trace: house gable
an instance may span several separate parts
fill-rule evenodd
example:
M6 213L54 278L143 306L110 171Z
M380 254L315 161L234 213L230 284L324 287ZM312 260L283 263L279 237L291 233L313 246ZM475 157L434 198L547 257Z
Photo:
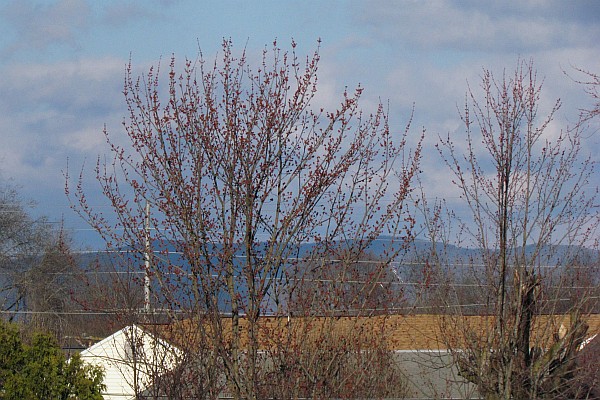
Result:
M135 399L135 394L147 390L157 376L165 373L176 365L177 361L178 350L173 346L136 325L131 325L122 329L80 353L81 358L84 362L101 367L105 373L104 383L107 387L103 394L105 400L116 400Z

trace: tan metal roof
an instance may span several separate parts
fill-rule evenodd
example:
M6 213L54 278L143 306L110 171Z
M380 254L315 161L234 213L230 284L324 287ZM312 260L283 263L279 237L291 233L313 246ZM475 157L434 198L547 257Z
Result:
M415 315L397 315L362 317L261 317L257 330L260 348L265 349L279 346L296 345L300 342L309 342L327 339L339 340L366 348L384 346L391 350L438 350L447 348L447 343L452 343L454 347L460 347L461 340L465 340L465 332L478 334L482 340L490 332L495 320L493 316L455 316L435 314L419 314ZM173 324L161 326L157 333L179 345L183 342L189 344L201 338L199 324L190 318ZM540 343L559 331L561 325L568 326L570 319L569 315L542 316L536 316L531 340ZM600 333L600 314L594 314L584 318L589 325L588 336ZM249 327L247 319L240 318L241 346L245 348L248 344ZM224 318L220 321L222 328L220 334L226 343L231 336L231 319ZM203 329L210 335L211 330L210 325L205 323Z

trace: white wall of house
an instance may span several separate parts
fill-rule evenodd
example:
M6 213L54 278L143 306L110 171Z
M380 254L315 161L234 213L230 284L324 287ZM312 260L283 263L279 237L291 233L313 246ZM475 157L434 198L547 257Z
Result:
M137 325L132 325L122 329L80 353L81 357L84 362L102 367L105 373L104 383L107 387L103 394L105 400L117 400L134 399L136 394L146 390L157 376L165 373L176 365L179 352L176 348L165 341L149 333Z

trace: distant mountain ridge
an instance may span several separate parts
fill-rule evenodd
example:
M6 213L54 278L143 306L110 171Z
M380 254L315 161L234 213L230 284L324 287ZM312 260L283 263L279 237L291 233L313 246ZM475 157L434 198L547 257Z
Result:
M581 246L567 245L544 245L539 250L537 245L531 244L525 247L525 256L532 265L551 266L562 266L575 262L579 264L596 265L600 264L600 255L598 251ZM481 249L461 247L454 245L445 245L436 241L434 249L442 264L457 264L461 263L475 265L483 263ZM431 259L432 243L421 239L414 239L401 250L394 261L399 264L406 263L423 263ZM114 251L99 251L80 254L79 263L83 269L93 264L113 264L118 261L117 253L127 253L123 249ZM370 243L366 249L366 253L376 258L398 249L402 244L402 240L388 236L382 236ZM183 256L175 251L175 246L168 246L170 262L174 265L187 263ZM307 243L302 245L293 253L301 258L308 255L314 247L316 243ZM142 259L138 253L136 260L142 269L143 264ZM539 252L536 260L532 260L535 251ZM217 254L221 249L215 249ZM520 251L521 247L515 250Z

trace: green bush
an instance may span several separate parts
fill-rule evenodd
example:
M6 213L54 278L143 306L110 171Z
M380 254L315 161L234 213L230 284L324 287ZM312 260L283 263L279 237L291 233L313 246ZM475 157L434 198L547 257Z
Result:
M53 336L45 333L34 333L29 343L24 343L17 326L0 320L0 399L16 399L23 400L46 399L64 399L97 400L103 399L101 393L105 387L103 383L104 374L101 368L84 364L77 354L68 361Z

